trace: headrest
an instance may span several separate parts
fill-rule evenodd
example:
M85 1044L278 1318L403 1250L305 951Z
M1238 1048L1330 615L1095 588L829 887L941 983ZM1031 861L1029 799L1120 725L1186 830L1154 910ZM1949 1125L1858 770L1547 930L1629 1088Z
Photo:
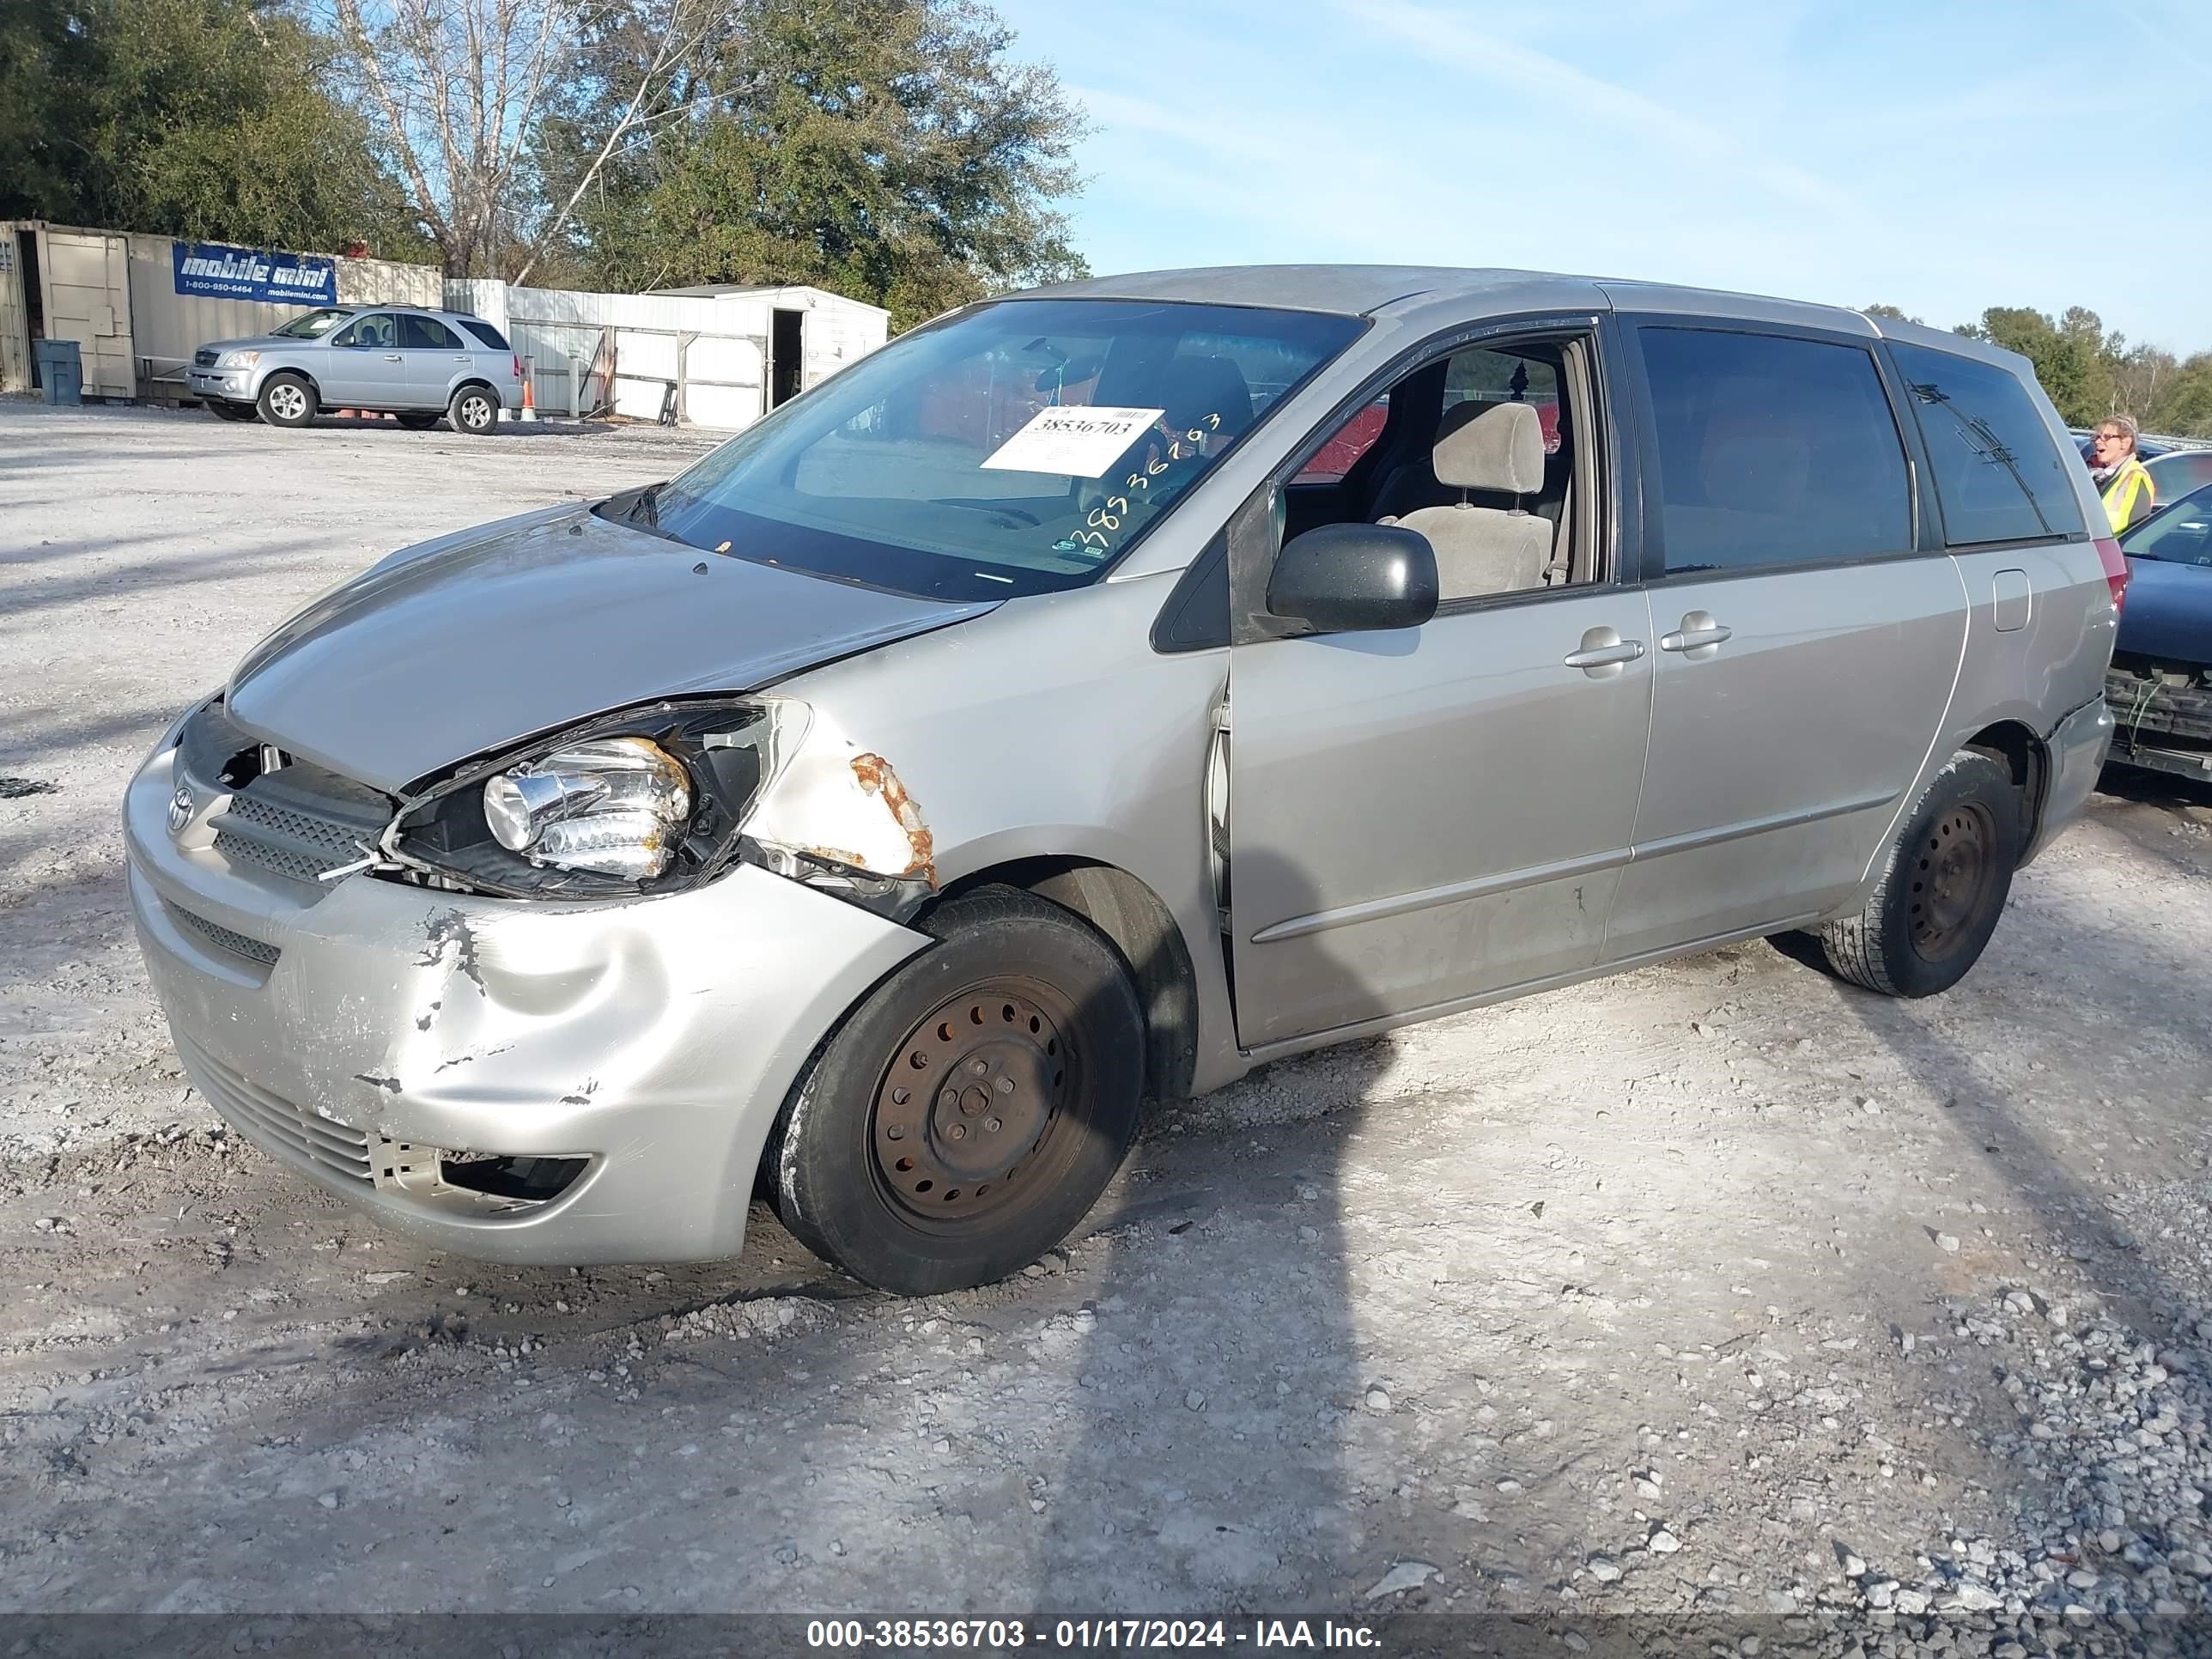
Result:
M1200 425L1212 414L1221 417L1217 430L1223 439L1235 436L1249 425L1253 416L1251 395L1244 375L1233 360L1220 355L1176 356L1167 364L1161 396L1168 421L1177 428Z
M1534 407L1522 402L1486 405L1472 401L1459 404L1445 413L1433 451L1433 469L1439 483L1449 488L1530 494L1540 489L1543 477L1544 448L1540 422Z

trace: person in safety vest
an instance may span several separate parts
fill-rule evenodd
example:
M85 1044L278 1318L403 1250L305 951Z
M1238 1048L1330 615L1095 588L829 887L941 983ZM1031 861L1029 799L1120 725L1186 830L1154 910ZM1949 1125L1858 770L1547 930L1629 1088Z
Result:
M2113 416L2099 423L2093 436L2089 459L2094 478L2100 492L2112 534L2117 535L2154 509L2156 491L2149 473L2136 454L2137 428L2135 421L2125 416Z

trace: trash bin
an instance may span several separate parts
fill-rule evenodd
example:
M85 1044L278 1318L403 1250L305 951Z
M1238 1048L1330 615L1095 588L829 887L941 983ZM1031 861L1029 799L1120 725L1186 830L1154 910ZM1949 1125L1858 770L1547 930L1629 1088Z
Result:
M33 356L45 401L51 404L79 405L82 401L83 379L79 343L73 339L45 338L33 342Z

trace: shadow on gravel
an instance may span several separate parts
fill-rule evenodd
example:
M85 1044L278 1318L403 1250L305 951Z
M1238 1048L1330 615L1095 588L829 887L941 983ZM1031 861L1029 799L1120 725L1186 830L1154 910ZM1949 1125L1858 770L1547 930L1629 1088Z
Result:
M333 534L244 542L187 557L166 556L135 564L103 565L82 574L27 582L10 589L5 602L5 615L12 623L34 612L72 606L82 602L140 597L149 592L196 586L212 582L249 580L312 568L319 548L337 545L343 538ZM88 542L67 550L89 552L103 544ZM252 641L241 639L240 650Z
M2173 1318L2192 1298L2172 1283L2115 1218L2106 1197L2074 1170L2078 1163L2045 1144L2035 1129L2036 1103L2022 1101L1977 1056L1942 1030L1932 1009L1916 1002L1883 998L1838 984L1832 988L1839 1005L1889 1052L1918 1085L1947 1105L1942 1120L1960 1148L1958 1168L1985 1170L2021 1199L2050 1237L2065 1249L2113 1314L2146 1335L2170 1336ZM2154 1091L2175 1100L2193 1097L2212 1073L2212 1026L2203 1022L2192 987L2202 966L2178 957L2151 940L2118 933L2067 928L2063 904L2057 916L2069 941L2072 976L2087 993L2077 1012L2082 1026L2111 1031L2115 1065L2108 1091L2114 1097ZM2124 1140L2180 1127L2138 1121L2130 1107L2072 1099L2062 1103L2069 1115ZM2005 1031L1991 1021L1983 1027L1991 1042L2036 1043L2039 1034ZM2154 1085L2141 1079L2145 1066L2173 1073ZM2148 1031L2165 1040L2154 1054L2140 1040Z
M1018 1600L1035 1608L1079 1614L1131 1608L1286 1613L1340 1607L1362 1545L1360 1505L1344 1464L1372 1378L1364 1376L1353 1314L1341 1161L1389 1050L1370 1043L1334 1053L1338 1072L1348 1063L1349 1103L1324 1118L1254 1133L1304 1146L1291 1168L1261 1139L1206 1135L1140 1147L1131 1195L1112 1228L1100 1293L1073 1317L1084 1340L1071 1363L1073 1413L1058 1437L1063 1449L1052 1487L1048 1525ZM1270 871L1267 890L1284 892L1289 915L1322 908L1302 870ZM1271 1264L1262 1288L1244 1272L1225 1279L1208 1261L1231 1249ZM1237 874L1249 881L1270 854L1239 849ZM1156 977L1158 963L1133 963L1140 985ZM1379 1002L1348 1018L1385 1012Z
M2130 766L2117 759L2105 766L2096 787L2099 793L2111 798L2168 809L2192 807L2212 811L2212 785L2164 772Z

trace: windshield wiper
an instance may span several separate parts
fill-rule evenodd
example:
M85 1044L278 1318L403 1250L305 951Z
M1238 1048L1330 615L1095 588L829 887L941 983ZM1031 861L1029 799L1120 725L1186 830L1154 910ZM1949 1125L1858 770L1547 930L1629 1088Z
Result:
M653 483L639 491L626 515L630 522L638 523L641 514L645 526L656 530L659 528L657 504L658 494L665 487L665 481Z
M1042 524L1038 517L1024 509L985 500L941 497L931 499L932 504L958 507L987 514L1006 523L1024 525L1033 527Z

